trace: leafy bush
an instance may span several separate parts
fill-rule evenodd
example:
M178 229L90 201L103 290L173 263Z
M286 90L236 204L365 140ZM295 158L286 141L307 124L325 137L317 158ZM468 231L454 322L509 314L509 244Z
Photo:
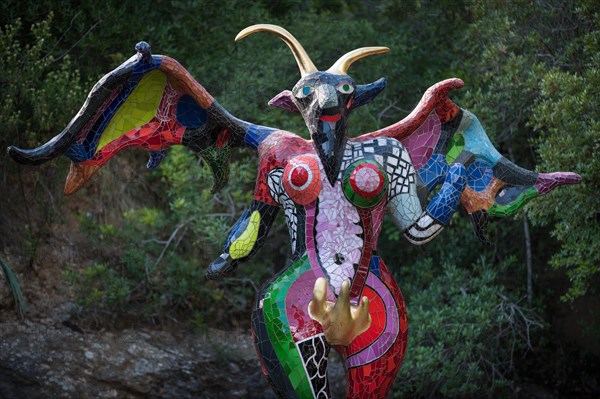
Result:
M81 304L88 307L96 307L100 309L105 309L112 310L120 308L126 303L132 291L133 287L128 280L118 274L117 270L106 264L94 264L84 269L79 275L71 271L65 272L65 277L77 285L79 290L85 290L87 295L80 295L79 298Z
M82 104L85 97L79 69L72 64L68 55L62 58L59 64L49 52L49 47L55 40L50 32L53 13L49 13L46 19L31 26L30 40L23 40L24 32L20 18L0 29L0 69L4 72L0 81L0 117L3 133L0 137L0 148L10 144L15 144L25 147L33 147L59 131L70 120L77 108Z
M586 294L589 288L595 288L600 280L600 252L598 218L600 178L600 161L597 153L600 148L599 128L600 112L598 107L600 70L598 66L600 50L599 19L596 1L563 2L551 0L545 8L531 2L519 1L509 8L503 1L491 5L480 2L470 3L467 8L473 19L463 39L470 47L460 64L469 66L462 69L468 84L464 104L478 115L501 149L520 164L533 167L536 163L539 171L575 171L583 177L582 185L556 190L526 207L534 225L550 227L534 232L534 240L542 245L549 241L548 232L557 240L557 245L548 246L548 250L537 255L543 258L549 255L551 265L568 271L570 286L563 299L571 301Z
M513 363L530 346L530 334L543 325L532 311L510 300L496 279L497 275L484 256L470 268L460 268L447 262L438 267L433 267L432 258L425 258L411 269L420 284L406 284L403 288L408 304L409 326L409 347L394 392L397 397L485 397L491 392L498 394L509 390L511 384ZM431 269L440 271L432 276Z
M219 255L228 230L250 202L253 185L253 176L249 171L256 169L255 162L243 157L232 163L232 182L218 195L210 194L211 178L209 169L184 147L171 149L169 155L153 175L157 185L156 190L165 194L164 205L160 208L140 208L124 212L124 223L118 226L100 223L86 216L79 217L85 229L94 240L101 263L92 265L79 271L71 270L67 275L86 311L109 310L119 315L135 312L143 317L179 316L181 312L193 311L195 326L203 319L222 326L236 324L237 316L247 315L257 286L274 272L272 259L281 251L263 251L262 255L241 266L244 270L221 282L209 282L204 279L204 269L212 259Z
M557 268L566 269L572 285L562 299L573 300L586 294L590 288L594 294L600 280L600 245L597 240L600 235L600 197L597 192L600 185L600 129L599 108L597 102L600 97L600 69L598 65L600 58L600 37L590 35L586 51L595 52L593 64L587 65L582 75L557 70L553 70L544 75L541 81L541 95L532 115L532 122L542 133L538 142L541 160L540 169L575 169L581 174L583 181L581 185L571 190L555 190L546 201L547 207L531 207L531 213L537 223L545 225L555 222L552 234L561 244L561 249L551 258L551 265Z

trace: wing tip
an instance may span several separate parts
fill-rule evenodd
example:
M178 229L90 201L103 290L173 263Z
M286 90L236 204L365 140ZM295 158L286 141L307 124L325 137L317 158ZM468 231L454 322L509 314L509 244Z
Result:
M99 170L100 166L94 165L82 165L71 161L69 173L66 180L64 190L64 195L72 195L85 185L86 182Z
M539 193L539 195L543 195L551 191L555 188L559 186L565 185L578 184L582 182L582 178L579 174L572 172L554 172L552 173L540 173L534 186Z
M462 88L464 85L464 80L457 78L450 78L437 83L429 88L428 91L438 93L445 95L450 91Z
M31 150L24 150L19 148L15 146L10 146L6 149L8 154L15 162L26 165L37 165L41 164L52 158L45 159L41 159L33 154Z

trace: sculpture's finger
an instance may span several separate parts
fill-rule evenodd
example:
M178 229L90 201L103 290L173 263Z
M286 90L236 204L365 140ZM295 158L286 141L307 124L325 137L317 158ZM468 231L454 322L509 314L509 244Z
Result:
M310 317L318 321L325 315L326 311L327 282L325 278L321 277L315 281L313 292L313 298L309 304L308 308Z
M327 282L325 278L321 277L319 277L315 282L313 292L313 300L314 300L320 303L324 303L326 301L327 287Z
M336 314L342 317L350 317L351 313L350 306L350 300L349 295L350 285L348 279L342 283L337 300L334 306L334 310Z
M314 320L319 321L320 317L319 307L317 303L313 300L311 300L308 305L308 313L310 318Z
M324 307L324 305L314 300L309 301L308 310L309 317L311 317L311 319L315 320L321 323L323 322L326 315L326 310Z
M356 309L355 320L357 324L362 326L366 325L363 331L367 329L370 325L371 321L371 317L369 311L369 297L364 296Z
M367 296L363 296L359 304L358 311L361 312L366 312L368 315L369 305L369 299Z

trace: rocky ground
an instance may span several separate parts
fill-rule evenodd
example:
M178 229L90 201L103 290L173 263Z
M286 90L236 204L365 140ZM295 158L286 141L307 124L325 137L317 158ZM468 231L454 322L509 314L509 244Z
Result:
M47 325L39 322L24 321L20 322L7 322L0 324L0 397L5 398L226 398L274 398L263 378L249 336L211 330L199 335L179 334L157 330L125 330L117 332L107 332L83 333L67 326Z
M79 326L72 316L75 305L67 301L62 303L56 301L51 308L35 302L29 302L29 309L21 319L12 308L12 299L5 280L0 277L0 399L97 398L275 398L263 375L248 331L223 331L212 329L197 331L175 325L107 330L90 330ZM331 360L330 374L335 397L344 397L344 370L338 357Z
M25 320L0 323L0 397L5 399L36 398L227 398L275 398L262 375L250 337L246 334L209 330L194 334L185 334L159 330L131 329L115 332L102 331L91 333L85 333L66 321L61 325L52 325ZM332 371L339 394L343 383L343 370L340 363L335 363Z

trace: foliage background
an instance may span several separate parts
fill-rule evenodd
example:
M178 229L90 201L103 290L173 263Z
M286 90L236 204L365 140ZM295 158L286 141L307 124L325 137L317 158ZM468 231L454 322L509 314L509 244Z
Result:
M276 23L294 33L319 67L326 68L342 54L360 46L384 45L393 49L389 55L366 58L352 67L352 76L362 84L387 76L389 85L375 102L357 111L351 120L351 134L374 130L401 119L413 108L427 87L452 75L463 79L466 87L455 94L454 100L477 115L500 151L518 164L538 170L575 170L583 176L582 185L557 190L533 203L518 216L491 222L491 248L483 248L472 234L465 214L457 214L446 234L424 247L410 247L387 221L380 242L381 253L395 273L407 301L411 325L409 348L395 391L396 397L499 397L549 392L556 397L592 396L600 392L600 301L597 290L600 268L600 158L599 100L600 74L600 8L597 1L372 1L368 0L200 1L51 1L21 2L10 0L0 4L0 150L13 143L21 147L35 147L62 130L81 105L94 82L132 54L135 42L146 39L155 53L169 55L181 61L220 103L240 118L305 134L302 120L266 106L268 99L295 83L300 76L287 47L269 35L256 35L235 45L232 39L241 28L256 23ZM35 169L14 165L4 154L0 159L0 256L11 261L33 306L27 318L66 298L79 304L72 318L88 328L117 328L139 324L184 325L192 331L212 326L247 330L254 291L289 258L287 232L281 219L261 253L230 278L218 283L203 280L203 269L219 252L227 231L250 201L257 164L249 152L235 154L230 185L215 197L209 193L211 176L201 162L185 148L174 148L156 172L144 171L145 155L134 151L120 154L79 193L66 199L60 191L69 166L64 158ZM527 288L527 241L531 244L532 290Z

